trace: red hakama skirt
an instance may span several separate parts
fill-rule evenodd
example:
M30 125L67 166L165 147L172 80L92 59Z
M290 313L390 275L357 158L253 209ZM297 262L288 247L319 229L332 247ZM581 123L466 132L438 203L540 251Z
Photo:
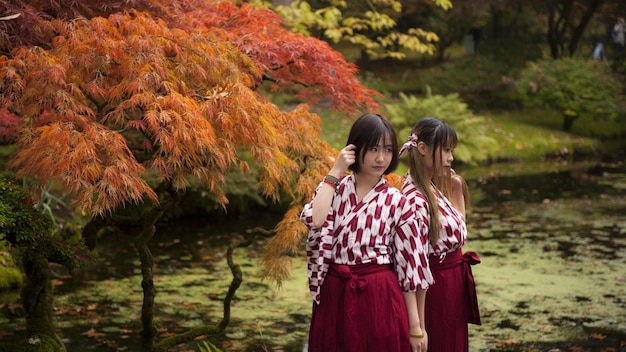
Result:
M469 350L468 339L468 323L480 325L480 321L474 281L470 266L480 262L478 255L473 252L462 253L461 249L446 254L444 260L440 262L439 256L429 256L430 268L434 278L434 283L429 287L426 295L425 316L425 324L428 335L428 352L463 352Z
M364 352L401 352L410 351L409 324L405 301L396 275L390 265L365 264L355 265L341 265L331 264L321 289L319 305L314 302L310 327L308 347L311 352L341 352L345 351Z

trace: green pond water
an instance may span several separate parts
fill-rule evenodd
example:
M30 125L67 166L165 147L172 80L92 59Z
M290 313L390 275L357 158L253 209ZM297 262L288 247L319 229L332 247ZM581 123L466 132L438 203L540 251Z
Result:
M532 164L511 164L459 170L468 180L472 196L472 206L468 214L469 242L464 249L478 252L483 262L473 267L483 325L470 325L470 351L626 351L626 166L622 163L584 163L543 161ZM225 257L227 244L243 240L248 229L258 226L271 228L277 219L264 214L209 223L165 224L160 226L151 248L155 257L155 316L161 338L204 323L218 323L222 315L222 300L232 279ZM70 274L55 266L55 319L69 351L139 351L139 318L142 297L139 264L129 240L119 237L103 240L98 260ZM312 303L307 288L304 252L294 254L292 277L279 288L262 279L259 264L266 243L259 239L249 247L236 250L234 260L243 267L244 279L232 306L232 318L225 335L211 341L226 351L304 351ZM11 351L11 343L23 333L24 317L17 297L6 297L0 307L0 351ZM199 351L200 340L176 348L171 351Z

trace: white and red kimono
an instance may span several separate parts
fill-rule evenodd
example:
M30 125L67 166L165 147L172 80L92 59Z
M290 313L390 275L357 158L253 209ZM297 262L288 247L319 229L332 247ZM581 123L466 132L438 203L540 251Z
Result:
M419 222L412 208L400 191L390 186L382 178L371 191L358 203L354 175L344 177L341 181L324 224L318 228L312 226L312 203L305 205L300 218L309 228L307 247L309 287L314 303L309 342L309 351L377 351L410 350L408 334L408 318L402 292L411 292L427 288L433 280L429 269L426 248L420 234L428 227Z
M470 251L463 253L462 248L467 240L467 230L464 216L456 210L445 196L437 190L436 196L440 213L441 226L438 241L433 245L427 243L429 254L429 266L435 281L429 288L426 296L425 319L425 325L429 340L428 352L457 352L468 351L468 323L480 324L480 319L474 281L470 265L479 264L480 259L476 253ZM406 196L422 223L428 224L430 220L430 211L426 198L415 186L409 174L405 180L401 192Z

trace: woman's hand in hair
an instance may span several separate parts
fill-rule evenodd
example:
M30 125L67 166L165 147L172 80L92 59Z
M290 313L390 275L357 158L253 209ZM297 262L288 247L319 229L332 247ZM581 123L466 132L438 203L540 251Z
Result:
M339 178L343 175L350 165L354 164L356 159L356 145L350 144L344 148L340 150L339 154L335 160L332 168L330 172L331 175Z

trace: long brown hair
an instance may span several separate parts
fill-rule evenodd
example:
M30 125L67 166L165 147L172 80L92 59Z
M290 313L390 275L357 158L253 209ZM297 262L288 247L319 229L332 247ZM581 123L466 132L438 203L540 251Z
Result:
M429 238L431 245L435 245L439 238L440 232L440 212L436 196L433 191L431 185L433 181L446 198L450 199L451 188L450 183L451 176L449 172L442 176L434 175L432 179L427 179L425 174L420 155L416 147L409 150L409 173L417 189L421 191L426 198L430 210L429 231ZM446 123L434 117L425 117L418 121L411 130L411 134L417 136L417 143L423 142L432 149L433 167L436 171L441 164L441 149L447 147L455 148L458 142L456 133L452 127Z

